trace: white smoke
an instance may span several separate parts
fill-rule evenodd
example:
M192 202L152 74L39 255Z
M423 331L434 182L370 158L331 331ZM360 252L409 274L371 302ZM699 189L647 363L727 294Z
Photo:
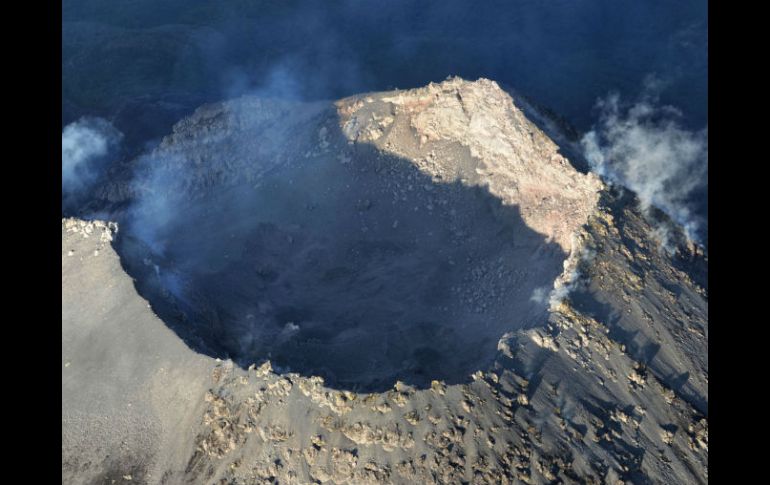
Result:
M546 306L552 311L558 311L561 304L569 295L573 291L584 286L588 283L585 273L585 265L591 264L596 256L596 252L592 249L584 246L579 252L569 257L564 263L564 272L554 281L552 289L544 286L535 289L530 297L530 301Z
M100 118L83 118L66 126L62 132L62 189L64 193L73 194L85 188L95 180L101 170L101 163L104 159L118 144L122 136L108 121Z
M655 85L648 82L648 86L641 100L624 110L617 93L598 102L601 113L600 119L595 128L584 136L581 142L587 159L593 170L607 180L624 186L636 192L642 209L646 211L652 206L659 208L682 227L690 240L698 240L698 234L704 223L693 208L692 194L705 183L708 167L708 128L698 131L685 130L676 120L682 116L674 107L658 105Z
M548 301L549 297L549 289L546 285L542 287L538 287L534 289L532 295L530 296L530 300L541 305L546 305Z
M672 236L671 229L668 225L663 222L660 222L655 225L650 233L651 238L658 244L658 248L661 253L668 254L673 254L676 250L674 240L674 236Z

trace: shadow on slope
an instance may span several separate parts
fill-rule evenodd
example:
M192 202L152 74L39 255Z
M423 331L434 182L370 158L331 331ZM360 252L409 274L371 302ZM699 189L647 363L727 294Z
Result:
M522 220L517 207L504 205L484 188L434 181L408 160L385 154L369 144L350 144L339 130L329 135L330 151L292 158L256 183L212 187L204 193L184 193L173 185L160 188L172 216L161 223L135 209L124 216L115 245L125 270L135 279L138 292L149 301L157 315L195 351L233 361L244 368L269 358L277 371L322 376L330 387L365 392L377 392L391 389L397 379L423 389L436 379L452 384L465 381L476 370L485 368L495 357L498 339L506 332L543 322L546 307L530 299L536 287L549 287L561 270L565 255L560 248L529 228ZM284 146L292 153L303 153L302 141L314 138L297 135ZM208 171L221 169L221 160L202 160ZM147 225L155 224L152 241L147 238ZM307 126L315 135L318 124Z

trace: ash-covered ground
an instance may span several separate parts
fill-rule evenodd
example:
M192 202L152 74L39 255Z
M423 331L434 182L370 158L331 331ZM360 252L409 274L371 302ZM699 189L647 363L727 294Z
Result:
M62 220L63 364L63 483L233 483L706 483L708 455L707 258L666 215L639 211L633 195L608 189L594 174L577 172L550 138L527 119L515 101L492 81L453 79L419 89L358 95L332 103L302 103L247 97L205 106L178 123L157 149L128 163L129 169L92 192L114 223Z

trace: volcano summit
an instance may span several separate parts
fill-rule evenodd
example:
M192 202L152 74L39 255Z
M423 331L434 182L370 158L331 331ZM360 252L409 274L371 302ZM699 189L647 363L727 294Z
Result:
M632 194L619 195L593 174L577 171L551 139L525 116L518 103L493 81L452 79L419 89L365 94L331 102L304 103L248 97L205 106L177 124L155 150L133 161L129 172L98 189L95 198L112 207L110 223L62 220L63 355L64 474L77 482L128 475L148 483L208 482L239 483L493 483L706 482L707 453L707 259L672 228L673 251L659 248L650 219L636 208ZM121 423L108 429L101 425L105 417Z

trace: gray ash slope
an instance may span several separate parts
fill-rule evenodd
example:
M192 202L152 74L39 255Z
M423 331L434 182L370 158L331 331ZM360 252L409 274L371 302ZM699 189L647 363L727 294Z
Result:
M630 201L611 193L594 176L577 173L552 143L493 82L452 80L420 89L358 96L330 104L299 105L246 98L203 108L179 124L154 153L134 163L140 176L132 183L103 188L108 198L128 204L115 245L140 294L152 304L137 321L161 342L174 340L166 324L190 346L172 344L175 360L161 367L144 361L142 343L124 345L103 337L99 344L116 352L81 352L63 368L63 414L79 409L67 386L94 387L109 394L111 374L136 360L147 373L116 395L163 388L171 370L176 387L194 382L172 412L157 398L136 398L132 413L146 413L151 434L125 425L119 433L147 436L153 443L120 447L108 430L99 445L85 450L77 434L95 430L96 415L79 418L79 429L63 423L70 443L81 443L62 464L73 484L135 468L147 483L256 483L271 479L284 483L618 483L703 483L707 482L708 396L706 259L685 243L668 253L660 248L651 226ZM84 223L63 220L63 275L109 271L108 281L126 281L109 246L98 256L68 246L96 244L82 238ZM63 331L74 342L89 340L83 318L95 327L116 325L104 316L84 316L63 317ZM99 378L87 380L77 360L101 361ZM95 305L83 295L66 293L65 308ZM194 431L175 446L173 430L182 423ZM101 418L126 411L121 402L98 412ZM121 292L119 299L142 302L138 294ZM63 354L72 356L74 344L63 341ZM86 458L100 466L77 468Z

